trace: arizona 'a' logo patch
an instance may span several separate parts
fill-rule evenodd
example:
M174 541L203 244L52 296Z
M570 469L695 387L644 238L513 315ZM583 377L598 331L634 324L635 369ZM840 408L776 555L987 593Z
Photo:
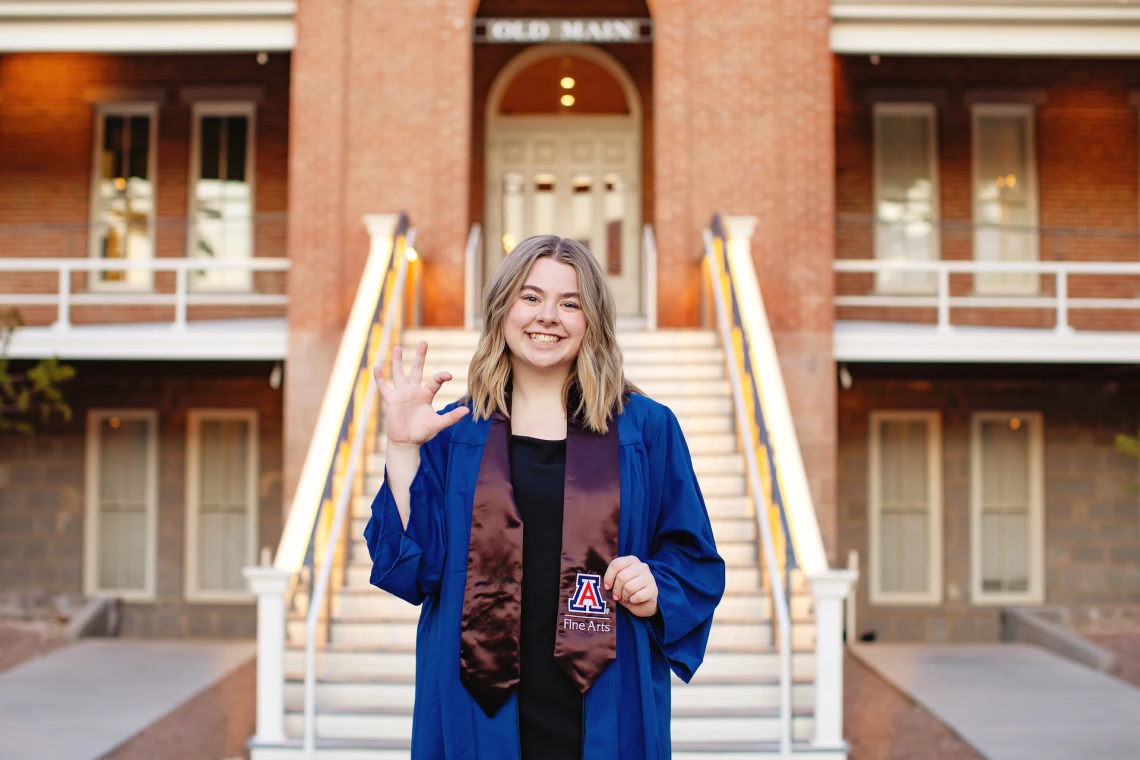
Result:
M575 589L568 603L569 612L583 614L604 615L608 614L608 606L602 597L601 588L601 576L597 574L578 573Z

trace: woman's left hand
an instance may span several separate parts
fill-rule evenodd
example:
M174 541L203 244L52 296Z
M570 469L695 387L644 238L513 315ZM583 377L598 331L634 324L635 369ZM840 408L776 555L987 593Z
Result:
M638 617L647 618L653 616L657 611L658 588L649 566L634 556L623 556L611 561L603 580L604 587L608 590L612 589L614 599L619 602L632 614Z

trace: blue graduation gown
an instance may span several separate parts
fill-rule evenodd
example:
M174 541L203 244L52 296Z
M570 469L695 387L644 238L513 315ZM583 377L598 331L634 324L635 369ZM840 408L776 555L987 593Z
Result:
M714 611L726 585L724 563L717 553L707 511L694 474L688 449L674 414L668 408L643 396L633 394L618 421L621 465L620 552L648 562L659 588L660 622L636 617L618 604L617 657L585 694L583 752L584 760L661 760L670 757L670 669L688 683L703 659ZM410 487L411 511L407 530L403 529L397 508L386 483L375 497L365 535L373 563L371 583L411 603L420 605L411 760L514 760L521 757L516 694L490 719L460 683L460 634L473 498L489 421L475 422L468 416L421 447L421 465Z

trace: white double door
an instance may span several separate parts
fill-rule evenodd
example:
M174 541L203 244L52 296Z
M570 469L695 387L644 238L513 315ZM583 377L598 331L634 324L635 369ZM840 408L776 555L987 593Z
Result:
M617 298L619 316L636 316L645 313L642 302L640 233L641 221L641 170L639 129L629 117L501 117L490 125L487 142L484 282L517 243L531 235L548 234L575 239L586 245L599 261Z

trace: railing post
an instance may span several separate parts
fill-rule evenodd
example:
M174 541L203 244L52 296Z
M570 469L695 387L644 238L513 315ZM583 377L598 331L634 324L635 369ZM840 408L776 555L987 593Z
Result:
M949 272L948 268L944 267L940 267L937 272L938 302L938 321L937 330L942 333L951 331L950 318L950 301Z
M1056 322L1055 329L1057 333L1067 334L1073 331L1069 324L1068 305L1068 283L1067 278L1068 272L1065 268L1058 267L1055 274L1056 302Z
M285 597L292 574L270 566L253 566L244 568L243 573L257 599L257 660L256 733L251 742L255 744L280 744L285 743L284 718Z
M186 266L179 266L176 271L175 314L175 329L180 330L185 329L187 325L188 269Z
M60 266L60 272L58 313L57 320L52 327L58 330L68 330L71 326L70 321L71 287L70 279L71 275L71 269L69 265L65 263Z
M815 671L815 700L813 749L847 749L843 737L843 666L844 648L842 639L843 627L843 604L858 576L856 571L833 569L808 577L812 587L816 628Z

